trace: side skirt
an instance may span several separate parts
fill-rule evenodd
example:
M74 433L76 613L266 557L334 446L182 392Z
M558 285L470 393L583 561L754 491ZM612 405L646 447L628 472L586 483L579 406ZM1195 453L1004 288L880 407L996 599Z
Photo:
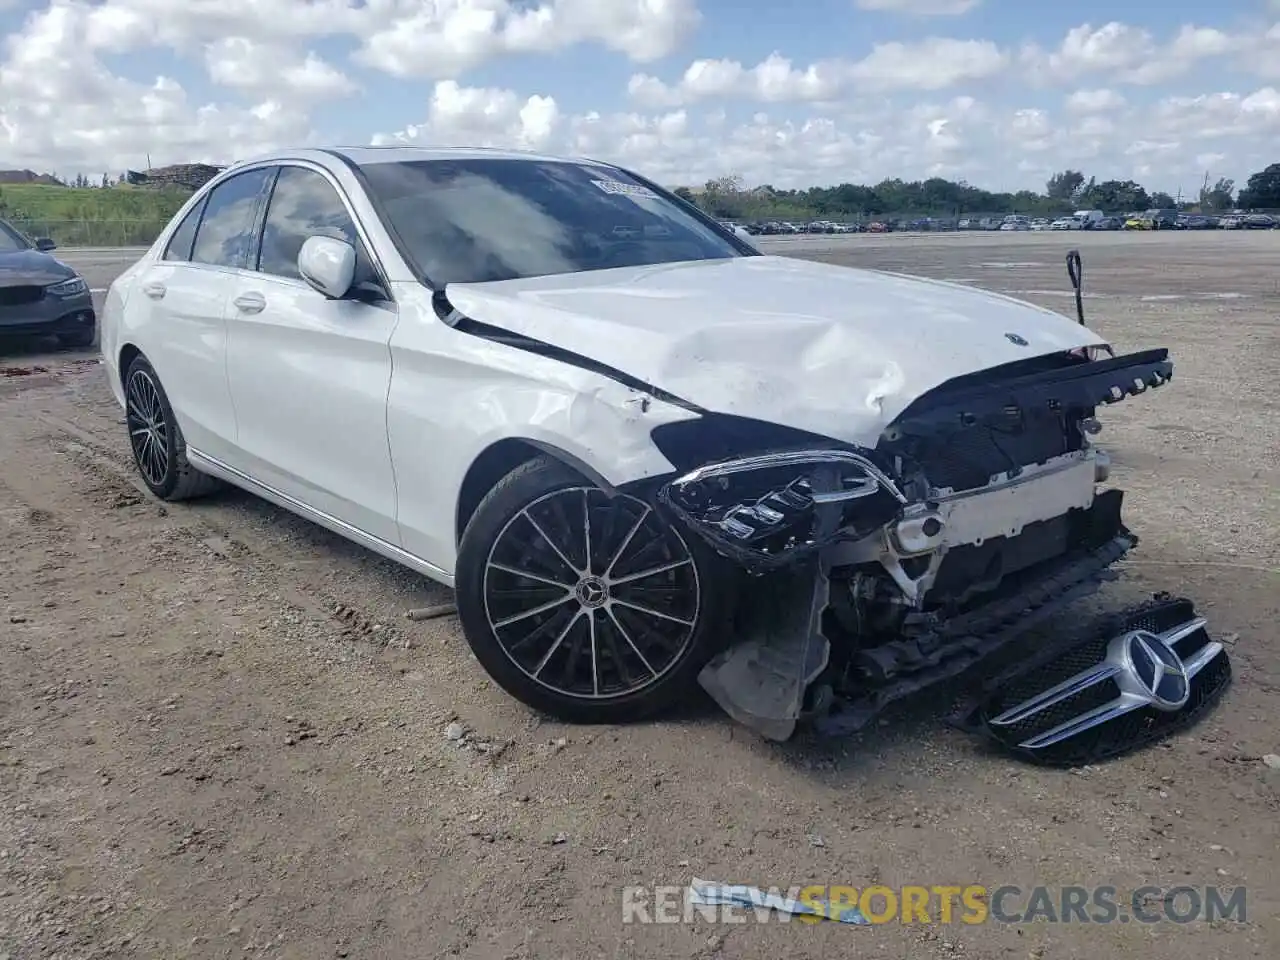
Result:
M454 577L435 565L399 547L300 501L241 472L219 460L188 446L186 451L188 459L198 470L225 481L331 531L332 532L448 587L454 587Z

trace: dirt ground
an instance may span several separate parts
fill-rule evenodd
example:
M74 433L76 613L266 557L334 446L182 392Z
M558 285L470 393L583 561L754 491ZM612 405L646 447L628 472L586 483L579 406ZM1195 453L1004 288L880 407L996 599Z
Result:
M1070 312L1062 255L1073 240L1084 250L1089 321L1123 349L1170 345L1178 367L1171 386L1103 412L1105 440L1141 546L1105 599L1116 603L1164 589L1194 598L1233 653L1237 681L1209 719L1160 747L1078 773L1034 769L987 750L920 706L847 743L767 745L702 703L664 721L627 728L572 728L538 719L487 681L451 619L414 624L404 611L448 599L446 591L252 497L231 491L195 505L161 506L134 485L121 418L95 359L23 343L0 348L0 958L176 957L383 958L944 958L1036 960L1274 958L1280 955L1280 774L1260 759L1279 752L1280 605L1280 233L1273 234L928 236L799 241L787 253L971 282ZM687 884L691 877L782 886L807 883L890 884L1248 886L1247 922L900 926L622 923L621 888L628 884Z

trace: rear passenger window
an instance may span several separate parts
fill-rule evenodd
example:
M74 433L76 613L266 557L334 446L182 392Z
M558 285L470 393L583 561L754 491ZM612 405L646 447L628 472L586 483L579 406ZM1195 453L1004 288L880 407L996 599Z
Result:
M192 262L242 268L250 267L255 237L255 220L259 202L270 172L267 168L249 171L235 176L219 184L209 195L202 220L197 231L191 258Z
M296 261L301 248L307 237L321 235L343 240L360 251L361 247L354 225L340 196L327 179L315 171L300 167L285 166L281 168L268 208L264 224L258 269L263 272L283 277L300 278Z
M193 244L200 219L207 202L207 196L194 206L183 219L171 236L165 250L163 259L171 261L190 261Z

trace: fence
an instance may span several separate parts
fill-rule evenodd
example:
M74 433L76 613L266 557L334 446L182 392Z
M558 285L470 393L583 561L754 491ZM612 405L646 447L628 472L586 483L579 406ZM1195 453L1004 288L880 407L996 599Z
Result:
M170 220L166 218L162 220L38 220L16 219L8 221L17 229L31 238L50 238L60 247L112 247L145 246L153 242Z

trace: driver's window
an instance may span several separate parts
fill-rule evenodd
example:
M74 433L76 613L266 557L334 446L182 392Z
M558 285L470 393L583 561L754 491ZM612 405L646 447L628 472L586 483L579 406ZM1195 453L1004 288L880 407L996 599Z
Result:
M286 166L281 168L270 200L264 224L258 269L262 272L279 276L298 279L298 255L305 240L312 236L321 235L343 240L355 247L360 258L365 260L359 238L346 207L335 189L325 177L315 171L302 167Z

